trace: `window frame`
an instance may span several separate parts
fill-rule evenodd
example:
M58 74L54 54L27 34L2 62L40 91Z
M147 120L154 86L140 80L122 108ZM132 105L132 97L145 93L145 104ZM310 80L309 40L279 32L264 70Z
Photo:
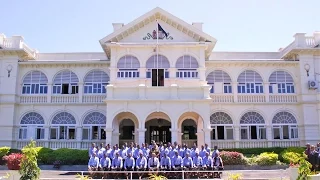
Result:
M297 140L299 137L298 126L295 124L273 124L272 127L272 138L275 140ZM288 138L284 138L284 127L287 126L288 130ZM279 138L275 138L275 129L279 130ZM293 135L294 137L291 136Z
M234 126L231 124L212 124L211 127L213 132L214 131L215 131L214 133L212 132L211 135L211 140L230 140L234 140ZM219 126L223 126L224 130L224 139L218 139L218 129L217 127ZM228 136L227 130L231 130L230 129L232 130L232 138L230 139ZM216 135L215 136L215 137L212 136Z
M94 124L92 125L87 124L83 126L82 129L82 140L102 140L105 138L102 138L102 130L103 132L106 127L105 125ZM97 139L93 138L93 127L98 127L98 132L97 130L98 136L98 138ZM83 132L84 130L88 130L88 139L85 139L83 135L84 134Z
M52 140L76 140L77 136L77 129L75 125L71 126L70 127L70 123L69 125L65 125L55 124L55 125L50 127L50 135L49 139ZM52 133L51 133L54 128L56 131L56 139L52 138ZM74 137L72 138L70 138L70 133L71 131L69 130L74 130Z
M267 138L266 125L260 124L240 124L240 140L267 140ZM257 139L253 139L251 135L251 128L252 126L256 126L256 135ZM248 132L246 133L247 139L243 138L242 137L242 130L246 130ZM264 138L262 137L263 135L264 137ZM262 131L263 129L263 133Z

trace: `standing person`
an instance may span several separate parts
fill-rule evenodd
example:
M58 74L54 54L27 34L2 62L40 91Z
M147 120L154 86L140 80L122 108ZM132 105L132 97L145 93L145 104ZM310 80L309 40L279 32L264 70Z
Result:
M215 153L215 156L213 160L213 166L214 170L216 170L220 171L224 169L224 167L222 159L219 154L220 153ZM214 172L214 178L220 178L220 177L222 173L220 172Z
M315 150L315 146L313 145L311 146L310 147L310 152L308 156L308 160L311 165L312 165L311 170L312 171L316 170L319 166L319 153Z
M89 158L91 158L93 154L97 152L96 146L95 143L92 143L90 148L89 149L88 154L89 152L88 156L89 154Z
M309 143L307 143L306 146L305 154L308 156L309 155L311 150L310 151L311 147Z
M215 155L219 153L218 146L214 146L214 149L212 153L212 157L213 159L217 156Z

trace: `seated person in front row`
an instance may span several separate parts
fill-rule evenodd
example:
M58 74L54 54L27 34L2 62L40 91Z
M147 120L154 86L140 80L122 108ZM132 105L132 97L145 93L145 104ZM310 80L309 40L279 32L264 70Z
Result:
M178 170L182 170L183 164L183 160L181 156L180 157L177 151L175 151L175 156L171 159L172 169L177 171Z
M193 163L195 168L197 169L201 169L203 166L203 160L201 156L200 158L198 151L197 153L196 151L195 156L193 159Z
M146 157L143 156L143 152L141 152L140 151L139 156L136 161L136 170L139 171L143 171L147 169L147 161Z
M160 165L159 160L156 156L156 154L154 153L152 153L152 156L153 157L149 158L148 167L150 171L156 171L158 170Z
M88 165L88 171L97 171L99 166L99 159L96 154L97 153L93 153L89 160Z
M99 166L100 170L105 171L110 171L111 163L111 161L109 157L109 153L105 153L104 156L100 161L100 162Z
M206 152L205 157L203 159L203 165L204 169L208 170L212 170L213 168L213 160L211 156L210 156L208 152Z
M189 169L193 167L193 162L192 158L191 158L189 153L186 153L186 155L183 159L183 168L185 169Z
M122 170L123 165L123 161L121 157L119 156L119 152L117 152L115 157L114 158L112 162L112 166L111 169L114 170L118 171Z
M171 161L167 154L165 153L163 153L163 157L161 159L161 170L165 170L169 171L171 168Z
M127 171L133 171L135 166L135 161L133 157L132 158L132 153L128 153L128 157L125 159L124 164L124 170Z

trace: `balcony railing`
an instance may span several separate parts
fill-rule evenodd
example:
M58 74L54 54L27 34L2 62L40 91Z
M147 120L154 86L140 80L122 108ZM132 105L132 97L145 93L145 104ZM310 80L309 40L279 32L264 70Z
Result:
M106 99L106 95L102 94L96 95L92 94L94 95L84 95L82 101L84 103L104 103L102 102Z
M256 148L275 147L300 147L300 141L298 140L270 140L272 141L264 140L243 140L239 141L231 140L211 140L211 147L218 146L219 149L225 149L244 148Z
M99 145L101 143L105 143L105 140L89 140L91 141L85 140L78 141L76 140L36 140L37 146L42 147L47 147L53 149L65 148L78 149L88 149L90 148L92 143L96 143L96 145ZM25 146L31 142L28 140L17 140L16 143L16 147L17 149L21 149Z
M238 95L230 94L210 94L211 99L215 103L298 103L298 98L297 94L236 94ZM22 104L32 104L55 103L103 103L107 96L106 94L84 94L80 99L80 95L76 94L72 95L60 95L62 94L57 95L55 94L51 96L44 94L36 94L28 95L24 94L20 96L20 100L18 101ZM161 97L165 99L170 99L170 91L164 91L163 89L160 91L148 88L146 92L152 94L153 96L150 95L149 98L154 98ZM133 97L129 97L123 96L123 98L127 98L129 99Z

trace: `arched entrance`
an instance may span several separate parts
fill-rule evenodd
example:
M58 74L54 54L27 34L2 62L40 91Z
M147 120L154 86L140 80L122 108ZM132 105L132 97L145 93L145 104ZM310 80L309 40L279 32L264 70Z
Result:
M112 140L112 145L118 144L121 145L125 143L126 142L128 143L133 142L137 142L137 137L135 136L135 132L139 125L137 117L132 113L128 112L122 112L115 116L112 126L113 127Z
M187 147L192 147L195 143L199 148L199 146L204 145L204 140L203 123L204 125L203 119L198 113L194 112L184 112L179 118L177 126L178 127L178 131L180 134L180 136L178 136L178 143L180 144L184 144L184 143L189 146Z
M192 119L185 119L182 123L181 128L182 140L182 144L185 144L189 146L187 147L192 147L194 144L195 142L197 145L197 126L196 122Z
M146 120L145 125L146 130L145 135L145 142L149 143L153 140L157 142L157 143L161 142L168 143L166 142L171 142L171 122L169 116L164 113L160 112L154 112L149 115Z

